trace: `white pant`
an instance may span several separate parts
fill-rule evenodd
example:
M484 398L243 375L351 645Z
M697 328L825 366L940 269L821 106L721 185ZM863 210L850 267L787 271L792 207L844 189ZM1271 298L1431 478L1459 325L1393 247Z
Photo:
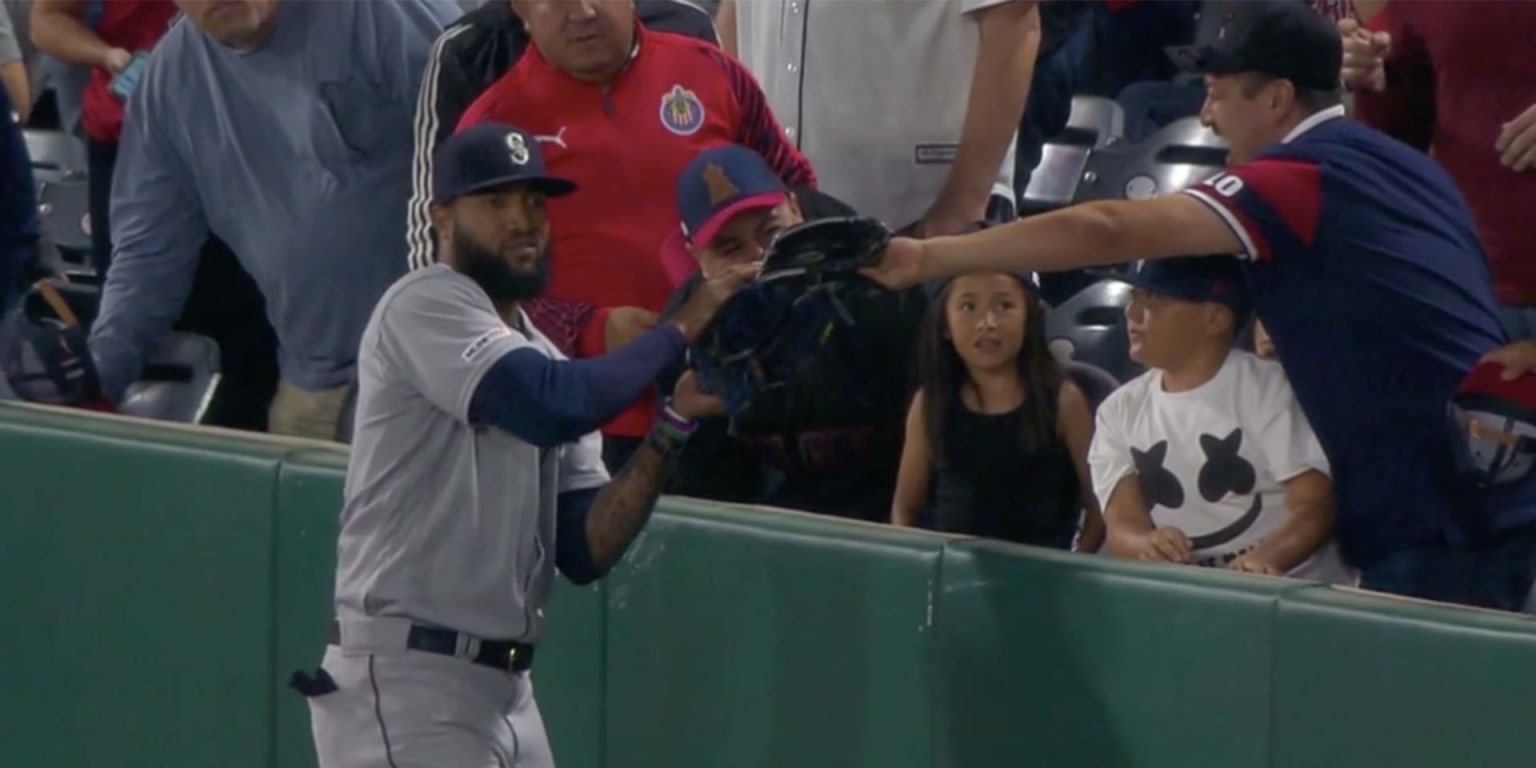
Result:
M323 667L339 686L337 691L309 699L313 734L320 768L553 768L554 762L528 674L509 674L461 659L414 651L382 652L330 646L325 653Z

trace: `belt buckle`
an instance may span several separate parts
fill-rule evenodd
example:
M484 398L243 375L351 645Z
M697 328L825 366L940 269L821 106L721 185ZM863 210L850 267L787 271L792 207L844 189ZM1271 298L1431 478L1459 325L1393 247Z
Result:
M506 668L509 673L515 670L521 648L514 643L507 652L506 663Z

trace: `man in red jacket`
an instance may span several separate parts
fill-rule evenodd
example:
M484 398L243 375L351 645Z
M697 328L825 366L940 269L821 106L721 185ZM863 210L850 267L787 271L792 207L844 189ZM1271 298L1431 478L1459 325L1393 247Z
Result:
M525 23L533 46L500 80L478 98L460 120L459 129L489 120L524 126L541 144L552 173L576 181L581 191L548 203L553 239L549 301L527 308L532 319L544 334L583 357L600 354L613 346L605 336L610 308L635 307L657 313L675 288L660 260L662 245L679 225L673 188L684 166L702 149L728 143L740 143L763 155L787 186L813 186L815 178L806 159L786 140L759 87L744 67L708 42L647 29L636 21L631 0L513 0L513 9ZM647 397L604 428L606 464L616 469L643 438L655 411L654 397Z
M1536 210L1536 45L1531 44L1532 29L1536 29L1536 3L1504 0L1468 4L1451 0L1388 1L1366 31L1350 19L1339 22L1345 50L1343 80L1356 94L1356 117L1401 140L1430 152L1449 171L1471 208L1492 273L1496 298L1501 304L1501 318L1512 340L1536 338L1536 218L1530 214Z

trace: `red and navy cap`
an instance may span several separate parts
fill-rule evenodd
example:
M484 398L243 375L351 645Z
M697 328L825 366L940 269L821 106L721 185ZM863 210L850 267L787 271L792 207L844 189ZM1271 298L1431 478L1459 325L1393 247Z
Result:
M675 285L681 283L697 267L687 248L708 247L725 224L740 213L776 207L788 199L788 190L775 172L758 153L744 146L729 143L702 151L682 170L677 181L677 207L680 218L680 231L663 245L662 264Z
M464 129L441 143L435 152L432 185L433 201L439 203L446 203L456 198L516 184L528 185L551 197L563 196L576 190L577 186L573 181L546 174L544 156L538 141L525 131L507 124L486 121Z
M1453 431L1453 447L1461 473L1483 485L1500 485L1524 479L1536 464L1536 374L1527 373L1513 379L1503 378L1504 365L1494 362L1485 362L1474 366L1453 396L1448 410Z
M1251 308L1251 301L1241 264L1237 258L1230 256L1190 256L1144 261L1130 274L1109 274L1105 275L1151 292L1184 301L1217 303L1229 307L1240 316L1245 316Z

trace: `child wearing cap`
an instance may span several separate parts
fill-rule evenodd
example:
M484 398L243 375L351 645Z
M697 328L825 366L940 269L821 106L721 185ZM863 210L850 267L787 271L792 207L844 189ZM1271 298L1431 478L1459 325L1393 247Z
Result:
M760 393L744 411L729 419L704 420L680 460L668 488L668 493L742 503L756 503L863 520L884 520L888 513L901 447L901 427L907 393L910 346L927 300L921 289L844 296L849 322L839 322L812 356L805 375L791 385ZM851 208L827 195L807 188L788 189L760 154L746 146L731 144L709 148L696 155L676 180L679 229L663 246L661 261L677 288L661 315L665 318L688 298L702 280L738 264L760 261L778 233L808 220L857 215ZM658 385L666 392L681 369L663 376Z
M1089 460L1095 492L1104 508L1110 554L1130 558L1217 567L1274 575L1289 575L1330 583L1354 582L1333 544L1334 504L1328 461L1294 397L1280 365L1234 347L1251 309L1238 261L1219 256L1147 261L1125 279L1134 289L1126 311L1131 357L1150 370L1112 394L1099 408Z

